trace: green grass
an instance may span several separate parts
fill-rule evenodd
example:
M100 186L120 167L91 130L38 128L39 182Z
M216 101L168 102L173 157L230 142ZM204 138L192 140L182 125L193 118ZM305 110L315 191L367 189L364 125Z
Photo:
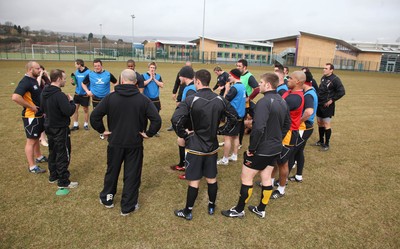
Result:
M98 195L102 187L106 164L106 141L101 141L94 130L87 131L81 130L72 134L71 180L78 180L81 185L67 196L61 197L55 195L56 187L47 183L47 175L28 174L24 152L25 137L20 116L21 108L11 101L11 95L24 73L25 61L0 61L1 85L0 101L2 121L0 125L1 138L0 179L0 248L399 248L400 207L399 132L396 125L400 122L398 111L400 103L400 75L338 71L346 89L346 96L337 103L337 111L332 123L333 131L330 152L320 152L310 144L316 141L317 131L315 131L306 148L306 163L303 183L289 183L286 197L269 202L266 219L260 219L249 213L242 219L229 219L220 215L220 210L229 208L235 204L239 195L241 162L219 168L219 189L217 201L217 213L210 217L206 211L207 198L206 183L202 183L193 213L194 217L191 222L176 218L172 211L185 205L187 182L177 179L178 173L168 169L178 158L175 133L166 131L175 104L170 97L174 81L181 64L159 63L157 71L162 75L165 86L161 91L163 125L160 138L154 138L145 141L145 151L139 211L128 217L120 217L120 182L114 209L107 210L98 203ZM73 62L59 62L41 61L46 69L59 68L65 69L68 75L74 70ZM104 62L104 67L117 76L126 64L122 62ZM259 67L249 67L256 77L273 68ZM260 196L259 188L255 188L250 204L257 204ZM212 70L215 65L194 64L195 69L205 68ZM146 64L140 62L136 68L142 73L146 71ZM315 78L320 79L321 69L313 69ZM62 90L73 95L73 87L69 85ZM235 65L223 65L224 69L230 70ZM248 145L248 136L244 137L244 145ZM46 147L41 150L47 155ZM217 79L213 73L213 82Z

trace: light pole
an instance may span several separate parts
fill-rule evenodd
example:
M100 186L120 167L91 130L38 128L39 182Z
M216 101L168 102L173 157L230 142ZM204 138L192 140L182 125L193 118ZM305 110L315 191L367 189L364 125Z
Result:
M132 21L132 59L134 56L134 23L135 15L133 14L131 15Z
M204 63L204 36L205 30L204 32L205 28L205 12L206 0L204 0L203 16L203 24L202 39L202 44L201 48L202 52L202 63Z
M101 52L103 47L102 40L103 40L102 37L103 39L102 34L102 24L100 24L100 34L101 48Z

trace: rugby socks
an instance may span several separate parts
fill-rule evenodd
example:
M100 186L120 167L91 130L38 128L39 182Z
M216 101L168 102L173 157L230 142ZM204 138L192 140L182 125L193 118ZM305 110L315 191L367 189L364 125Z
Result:
M184 213L186 214L191 213L192 210L196 199L198 194L198 188L193 188L195 187L188 186L187 197L186 208L185 206Z
M326 129L325 132L326 138L325 145L329 146L329 143L332 131L331 132L331 127L330 129Z
M38 161L42 160L44 157L42 154L41 156L37 158Z
M183 167L184 165L185 167L185 147L179 146L179 158L180 158L179 162L179 166Z
M266 205L268 204L270 197L272 193L273 188L271 184L270 186L262 186L262 189L260 202L257 208L260 211L265 211Z
M36 167L38 166L36 165L32 165L34 166L30 166L29 169L32 170Z
M88 123L86 122L84 122L84 126L88 126ZM74 123L74 125L75 125L75 124Z
M215 203L217 195L218 187L218 186L217 182L216 182L212 184L208 183L208 189L209 203L209 207L214 208L215 208Z
M72 126L77 127L79 126L79 122L75 122L74 120L74 125Z
M250 198L252 194L253 188L253 186L250 186L242 184L241 187L240 192L240 196L237 204L235 208L236 211L240 213L241 212L244 210L245 205L248 201Z
M326 127L319 127L319 142L324 143L325 128Z
M271 178L271 185L274 186L275 178Z
M285 195L285 189L286 185L282 186L281 187L279 183L277 190L283 195L284 193Z

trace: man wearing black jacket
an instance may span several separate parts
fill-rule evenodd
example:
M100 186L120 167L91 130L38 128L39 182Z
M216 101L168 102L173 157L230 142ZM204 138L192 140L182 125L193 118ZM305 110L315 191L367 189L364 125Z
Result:
M75 188L78 186L78 182L72 182L69 180L70 174L68 167L70 163L71 145L69 124L70 126L70 118L75 112L75 104L71 96L62 93L61 88L65 86L66 80L65 72L59 69L56 69L51 71L50 75L51 85L45 88L42 93L41 100L41 108L45 114L45 120L44 125L46 134L48 138L49 148L48 168L50 172L49 181L51 183L58 181L58 188Z
M175 210L175 215L188 220L192 220L192 210L197 197L201 178L205 177L208 184L208 195L209 199L208 208L208 212L210 215L214 214L216 197L218 188L216 176L217 176L217 153L219 148L217 134L233 128L237 122L237 113L227 100L213 92L209 86L211 79L211 73L204 69L195 72L195 84L197 93L188 97L179 104L172 117L171 122L178 136L185 139L186 157L186 178L188 181L188 185L186 207L180 210ZM218 127L223 114L227 116L227 123L221 128ZM188 131L188 121L193 129Z
M256 103L252 131L250 135L250 143L248 149L244 154L244 159L242 168L241 179L242 183L240 191L240 196L237 205L228 210L221 211L224 216L231 217L242 217L245 215L244 208L251 196L253 191L253 179L258 172L260 172L262 183L261 199L258 206L250 206L247 208L261 218L265 218L265 208L269 201L273 189L271 179L271 174L273 169L276 164L282 149L282 139L286 134L290 127L291 122L288 107L284 99L275 91L279 83L279 79L277 75L271 73L267 73L261 76L260 86L260 90L265 96Z
M334 67L331 63L327 63L323 70L323 76L320 85L318 89L318 99L317 118L319 129L319 141L314 145L321 146L321 151L325 151L329 150L330 137L332 132L331 125L331 120L334 115L335 111L335 102L337 101L345 95L345 90L340 78L333 74Z
M100 194L100 201L105 207L110 208L114 207L113 201L116 193L118 180L122 162L124 162L124 184L122 192L121 205L121 215L125 216L139 208L138 199L143 160L143 139L154 136L159 130L161 126L161 118L155 106L150 99L141 94L136 85L136 75L134 71L130 69L124 69L121 74L121 84L115 86L115 91L106 96L93 111L90 118L91 126L97 131L104 134L108 138L107 159L107 169L104 181L104 187ZM106 114L109 131L105 131L105 127L103 123L103 118ZM148 118L150 122L149 130L145 131Z

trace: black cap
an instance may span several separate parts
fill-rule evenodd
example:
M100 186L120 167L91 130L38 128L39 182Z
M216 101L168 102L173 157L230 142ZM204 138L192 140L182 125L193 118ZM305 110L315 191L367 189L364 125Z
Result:
M235 77L235 78L239 80L241 76L241 74L240 70L235 68L236 69L232 69L230 72L231 75Z
M188 66L184 66L179 72L179 76L184 77L189 79L193 79L194 77L194 71L192 67Z

